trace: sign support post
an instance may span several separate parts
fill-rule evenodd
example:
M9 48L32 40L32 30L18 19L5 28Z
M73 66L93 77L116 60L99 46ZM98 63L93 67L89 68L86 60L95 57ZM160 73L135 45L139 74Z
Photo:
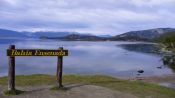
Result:
M56 74L57 78L58 87L61 88L63 87L62 82L62 75L63 71L62 73L63 69L63 56L58 56L57 67L57 76ZM63 47L60 47L59 50L63 51Z
M9 56L9 60L8 58L9 62L8 71L8 90L11 91L15 90L15 57L11 56ZM15 45L10 45L9 49L15 49Z

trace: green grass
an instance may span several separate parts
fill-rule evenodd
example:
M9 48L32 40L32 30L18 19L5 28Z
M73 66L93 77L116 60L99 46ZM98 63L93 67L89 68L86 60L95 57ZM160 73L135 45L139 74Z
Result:
M18 95L24 93L24 91L16 90L12 90L10 91L6 90L5 92L4 90L4 95L9 96L14 95Z
M72 84L76 83L96 85L106 87L113 90L116 90L132 94L139 97L140 98L148 98L146 97L153 98L175 98L175 90L173 89L160 86L156 85L157 84L152 84L139 81L134 81L122 80L107 76L103 76L97 75L91 76L69 75L65 75L63 78L63 82L65 85L68 84ZM54 76L38 74L36 75L20 76L16 76L16 85L19 86L30 86L47 85L55 85L56 77ZM4 77L0 78L0 85L6 85L7 81L7 77ZM55 87L54 87L50 89L53 90L59 90Z
M69 89L65 87L58 88L60 87L57 86L52 86L54 87L50 88L50 90L55 91L67 91Z

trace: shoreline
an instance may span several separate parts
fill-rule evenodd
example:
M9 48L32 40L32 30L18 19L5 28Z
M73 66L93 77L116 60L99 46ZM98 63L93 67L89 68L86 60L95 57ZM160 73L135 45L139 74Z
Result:
M145 77L143 81L151 83L155 83L160 85L163 86L175 89L175 74L166 74L168 75L157 76Z
M165 74L163 75L146 76L142 76L144 77L140 76L126 79L127 80L131 80L132 81L137 80L142 81L148 83L158 84L158 85L166 87L175 89L175 74Z

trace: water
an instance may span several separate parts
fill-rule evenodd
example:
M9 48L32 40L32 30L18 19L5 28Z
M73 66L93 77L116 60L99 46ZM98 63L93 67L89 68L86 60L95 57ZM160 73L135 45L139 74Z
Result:
M141 52L140 50L138 51L131 51L135 48L129 49L120 45L127 44L131 44L130 47L135 47L134 44L139 44L135 42L86 42L72 41L74 42L69 41L43 40L32 39L22 40L17 39L13 40L5 39L1 39L0 42L0 76L6 76L8 71L8 60L6 54L6 49L10 46L8 45L12 44L16 45L16 48L32 49L56 49L60 47L61 46L65 47L64 48L69 50L69 56L65 57L64 58L64 74L92 74L109 75L117 77L133 77L138 75L137 71L141 69L145 72L141 75L144 76L151 76L156 75L171 74L173 73L172 69L166 66L164 66L161 60L161 56L153 53ZM39 73L46 74L56 74L57 57L16 57L16 74L35 74ZM163 66L161 69L158 69L159 66ZM146 43L138 43L140 44L144 44Z

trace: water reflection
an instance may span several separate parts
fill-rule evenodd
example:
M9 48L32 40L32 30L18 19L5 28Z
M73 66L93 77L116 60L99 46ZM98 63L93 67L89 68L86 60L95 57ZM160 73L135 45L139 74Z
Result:
M4 39L0 38L0 44L7 44L14 43L22 40L18 39Z
M140 44L123 44L118 46L120 46L124 49L131 51L145 53L152 53L156 54L160 53L160 47L158 45L154 44L146 43L148 44L142 43Z

